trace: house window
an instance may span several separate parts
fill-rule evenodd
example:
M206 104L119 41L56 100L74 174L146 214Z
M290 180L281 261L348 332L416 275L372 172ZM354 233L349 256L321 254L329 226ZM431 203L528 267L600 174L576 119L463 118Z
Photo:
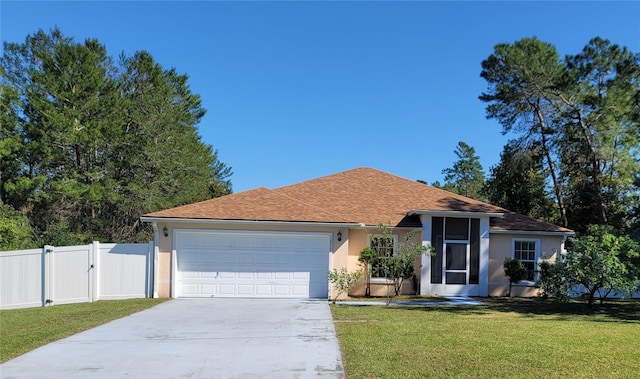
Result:
M521 262L527 270L524 280L531 281L536 281L537 262L539 254L538 251L539 241L531 239L513 239L513 257Z
M369 241L369 247L376 251L378 254L378 261L373 264L371 278L382 278L386 277L383 267L384 260L393 257L397 240L397 235L389 235L375 234L370 236Z

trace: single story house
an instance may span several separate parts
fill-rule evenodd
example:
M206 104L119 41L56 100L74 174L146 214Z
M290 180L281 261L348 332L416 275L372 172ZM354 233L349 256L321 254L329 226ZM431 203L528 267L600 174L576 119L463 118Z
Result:
M333 292L326 273L333 269L363 270L358 259L364 247L373 247L382 257L393 253L397 242L412 230L415 242L434 247L435 255L424 255L416 265L416 278L402 290L428 295L504 296L508 287L508 279L504 276L503 262L506 257L517 257L528 269L527 279L514 287L512 294L516 296L535 296L538 292L535 286L537 264L542 260L553 260L563 249L566 238L573 234L571 230L537 220L491 205L371 168L358 168L275 189L260 188L143 215L142 221L153 223L156 244L155 291L159 297L272 297L329 298ZM374 267L369 289L372 295L387 293L388 280ZM365 295L365 283L353 290L353 295ZM383 237L378 229L383 223L391 233Z

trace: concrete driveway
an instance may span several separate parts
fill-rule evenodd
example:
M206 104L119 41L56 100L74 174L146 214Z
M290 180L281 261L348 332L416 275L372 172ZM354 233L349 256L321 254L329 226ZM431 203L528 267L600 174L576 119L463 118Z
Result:
M1 365L0 370L1 378L256 378L344 378L340 353L327 301L271 299L217 299L177 299L42 347Z

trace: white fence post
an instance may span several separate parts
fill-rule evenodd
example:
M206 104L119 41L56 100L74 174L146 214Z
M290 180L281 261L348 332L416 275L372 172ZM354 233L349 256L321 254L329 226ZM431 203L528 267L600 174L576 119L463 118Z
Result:
M89 264L90 262L90 279L89 283L92 288L90 290L91 298L90 302L99 300L100 292L100 245L99 241L93 241L91 246L90 253Z
M157 237L154 241L153 258L153 269L152 273L153 287L153 298L157 298L159 297L158 290L158 265L159 247L157 241Z
M42 282L43 286L43 306L50 306L53 301L53 261L52 263L55 247L50 245L45 245L43 249L43 264L42 266L43 278Z
M145 296L149 298L153 298L154 290L154 268L155 270L154 257L155 245L153 241L149 241L147 245L148 246L147 261L147 270L146 274L147 288Z

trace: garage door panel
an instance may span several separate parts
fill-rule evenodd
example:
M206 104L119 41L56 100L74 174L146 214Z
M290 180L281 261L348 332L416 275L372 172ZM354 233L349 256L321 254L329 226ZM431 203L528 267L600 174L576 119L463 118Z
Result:
M236 239L235 243L235 247L240 249L253 248L256 246L257 243L258 242L252 239Z
M259 285L255 285L255 294L261 296L268 296L272 295L272 286L267 284L257 284Z
M213 278L228 279L232 279L236 278L236 274L235 272L231 272L219 271L221 272L210 273L211 275L207 277Z
M178 231L176 244L177 276L177 296L200 297L220 296L229 297L317 297L326 298L328 294L327 274L330 249L330 239L328 234L263 232L256 233L242 232L184 232Z
M308 280L309 278L309 274L306 272L292 272L291 275L293 279L300 280Z
M276 272L275 274L274 272L275 279L284 280L289 280L291 276L291 273L287 272Z
M271 279L272 277L272 273L268 272L259 272L255 274L255 275L257 279Z
M261 267L274 264L274 260L277 260L279 254L276 252L261 252L263 253L255 254L255 258L254 262Z
M210 251L216 253L219 257L218 261L221 262L225 262L232 263L237 262L237 260L238 256L232 252L234 251L232 250L224 250L220 248L217 248L213 249L213 247ZM207 257L203 257L204 260Z
M264 249L270 249L279 247L278 241L272 238L266 237L262 237L264 238L257 238L256 240L255 247L261 250Z
M306 267L308 264L308 257L301 253L302 254L296 254L291 256L290 260L293 266L296 267Z
M214 296L224 296L233 295L235 291L235 286L232 284L219 284L214 286L210 286L211 289L215 291L209 295Z
M323 267L326 265L326 261L322 257L314 255L311 255L307 257L307 259L309 264L314 266Z
M284 285L274 285L274 294L278 296L288 296L292 294L292 287L294 286Z
M253 294L253 289L254 291L253 285L248 284L246 285L239 284L241 285L237 285L233 286L233 291L230 291L232 296L252 296ZM226 294L220 294L223 296Z
M295 285L291 287L292 293L293 295L300 296L309 296L308 290L307 286L299 286Z
M198 272L190 272L186 271L188 272L183 272L182 275L183 278L186 279L198 278Z
M184 283L182 287L183 293L186 295L195 295L198 293L197 288L198 287L197 284Z
M209 296L214 295L217 291L217 285L213 284L201 284L200 289L200 293L206 296L208 295Z
M254 264L254 259L253 254L246 253L242 254L237 254L236 252L235 257L235 261L237 264L252 265Z

